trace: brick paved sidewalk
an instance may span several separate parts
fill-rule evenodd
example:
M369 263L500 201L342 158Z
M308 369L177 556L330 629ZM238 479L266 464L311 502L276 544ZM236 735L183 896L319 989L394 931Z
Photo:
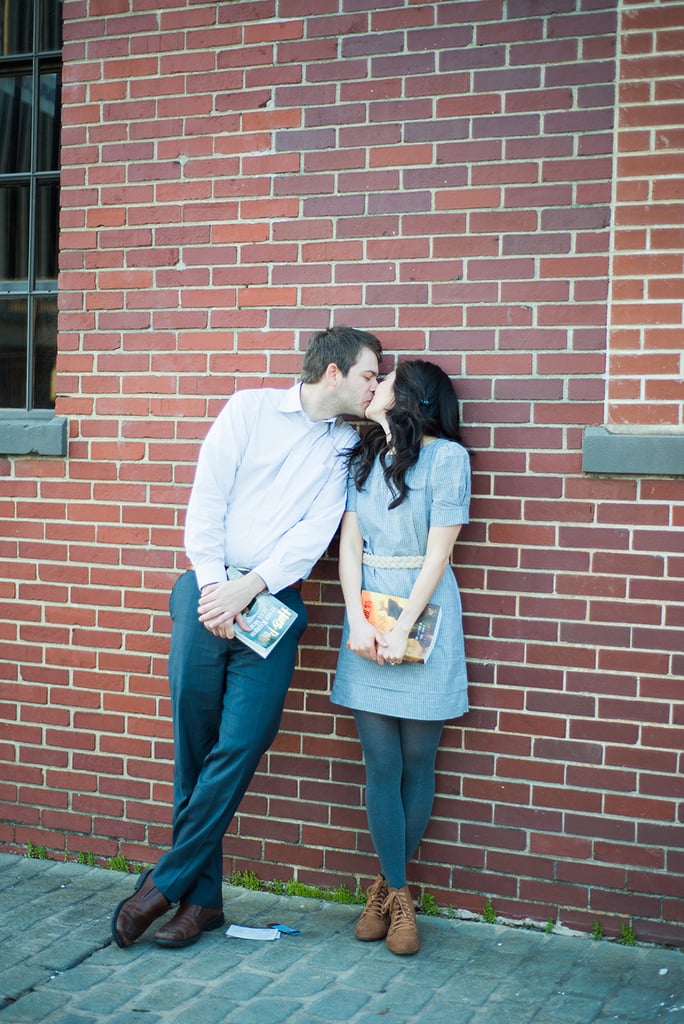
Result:
M265 943L226 937L222 929L204 935L195 946L179 950L157 948L146 935L130 949L122 950L111 942L110 917L117 902L133 891L133 877L104 869L0 854L0 1024L286 1024L489 1024L500 1019L509 1024L641 1024L652 1021L684 1024L684 953L650 946L624 947L609 942L466 921L419 917L422 949L416 957L396 958L381 943L361 944L352 938L359 907L225 887L227 922L260 928L275 921L300 929L303 934Z

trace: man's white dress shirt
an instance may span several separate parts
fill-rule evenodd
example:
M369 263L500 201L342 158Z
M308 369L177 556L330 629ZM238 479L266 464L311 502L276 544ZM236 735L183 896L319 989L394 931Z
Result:
M226 564L256 571L272 594L308 575L331 541L344 509L347 473L343 455L358 439L351 426L338 420L312 421L303 410L300 396L301 384L288 389L246 390L235 394L219 414L201 448L186 518L185 546L200 586L225 580Z

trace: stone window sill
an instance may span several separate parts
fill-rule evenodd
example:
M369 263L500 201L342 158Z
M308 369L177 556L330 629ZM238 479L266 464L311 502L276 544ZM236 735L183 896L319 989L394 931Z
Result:
M585 430L583 442L583 472L590 474L645 476L660 475L674 477L684 476L684 432L667 434L637 433L619 433L603 427L589 427Z
M50 412L44 414L38 413L13 415L6 411L0 413L0 454L15 455L66 456L68 441L68 424L66 418L57 416Z

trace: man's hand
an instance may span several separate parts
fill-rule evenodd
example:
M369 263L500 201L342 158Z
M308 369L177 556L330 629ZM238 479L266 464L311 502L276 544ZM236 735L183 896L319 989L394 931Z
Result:
M229 580L219 583L206 585L202 588L198 608L199 621L215 636L230 639L234 638L234 624L249 632L249 625L245 617L245 611L256 595L266 588L264 582L256 573L247 574L238 580Z

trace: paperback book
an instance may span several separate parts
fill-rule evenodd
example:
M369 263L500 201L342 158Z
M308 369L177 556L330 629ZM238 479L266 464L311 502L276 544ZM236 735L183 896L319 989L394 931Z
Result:
M441 606L428 603L410 631L406 652L403 661L425 663L431 654L438 636L442 615ZM390 632L406 604L408 599L386 594L362 590L362 604L365 617L382 633Z
M266 658L297 618L296 613L272 594L262 591L243 613L250 627L249 633L235 624L234 627L235 636L262 658ZM229 566L226 571L228 580L239 579L243 574L239 569Z

